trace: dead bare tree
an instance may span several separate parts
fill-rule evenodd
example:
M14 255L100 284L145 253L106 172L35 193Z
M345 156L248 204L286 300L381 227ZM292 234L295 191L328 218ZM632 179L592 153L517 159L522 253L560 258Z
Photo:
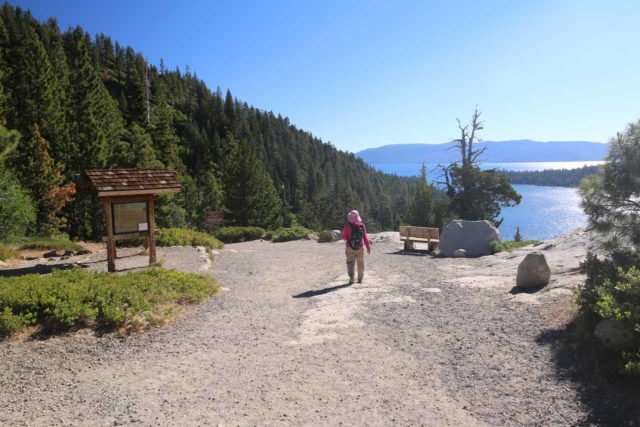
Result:
M477 133L484 129L484 122L480 120L481 113L476 106L472 118L471 123L463 126L460 120L456 119L460 133L460 138L453 140L461 155L462 166L471 166L476 164L479 157L481 155L486 151L486 146L479 150L474 150L474 144L481 141Z

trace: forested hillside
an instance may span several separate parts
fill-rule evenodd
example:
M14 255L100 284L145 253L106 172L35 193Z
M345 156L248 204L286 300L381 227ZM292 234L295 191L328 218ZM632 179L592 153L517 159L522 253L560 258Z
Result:
M598 166L585 166L581 168L571 169L564 169L554 170L550 169L538 171L505 171L505 173L513 184L521 184L545 186L574 187L578 187L583 179L588 176L596 174L602 169Z
M184 192L170 198L163 198L158 208L160 225L202 227L204 211L225 209L229 222L240 225L256 225L270 228L297 223L316 229L338 227L349 209L359 208L373 229L396 227L406 207L409 183L401 178L378 173L353 154L341 151L291 124L287 118L261 110L234 98L230 91L212 90L190 70L167 70L163 64L151 64L131 47L122 46L102 34L92 37L79 27L62 32L53 18L42 24L29 13L5 3L0 15L1 122L6 129L19 131L20 139L8 162L21 184L35 200L39 194L51 194L51 184L62 189L86 168L143 167L168 167L178 171ZM73 203L67 203L63 215L68 222L68 231L74 236L98 238L102 235L102 214L88 193L78 192ZM34 200L37 210L52 209L43 202ZM42 161L32 161L36 152ZM40 211L38 221L46 221Z

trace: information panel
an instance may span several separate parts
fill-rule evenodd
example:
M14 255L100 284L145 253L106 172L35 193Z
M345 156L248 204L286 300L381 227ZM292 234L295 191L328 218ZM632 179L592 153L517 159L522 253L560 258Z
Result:
M113 203L114 234L118 234L139 232L148 231L147 202L138 202L134 203Z
M205 224L208 225L220 225L224 223L224 215L223 211L209 211L205 212Z

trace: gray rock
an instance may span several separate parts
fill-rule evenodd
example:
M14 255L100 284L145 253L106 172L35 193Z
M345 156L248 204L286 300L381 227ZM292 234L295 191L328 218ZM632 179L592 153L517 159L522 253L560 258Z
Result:
M338 230L325 230L320 233L319 238L319 240L318 238L319 243L333 242L341 240L342 236L341 237L341 232Z
M317 235L314 233L309 233L306 237L307 240L317 240L319 239Z
M62 255L68 257L69 257L74 255L74 251L72 250L65 250L64 254Z
M60 256L56 250L52 250L52 251L47 252L43 254L43 257L46 258L51 258Z
M467 256L467 254L466 250L462 249L458 249L454 251L452 256L455 258L463 258Z
M83 255L92 254L92 251L87 249L83 249L76 251L75 255Z
M527 254L523 261L519 264L517 272L516 286L519 288L531 288L544 286L549 283L551 272L544 254L538 251Z
M492 254L490 245L491 241L501 241L500 234L496 227L490 222L485 220L479 221L453 220L443 230L440 237L440 251L443 256L448 257L452 257L455 251L459 249L465 249L467 257L477 257Z
M627 348L632 344L634 337L632 332L624 327L620 322L610 319L604 319L597 324L594 330L595 337L603 344L615 350L622 350Z

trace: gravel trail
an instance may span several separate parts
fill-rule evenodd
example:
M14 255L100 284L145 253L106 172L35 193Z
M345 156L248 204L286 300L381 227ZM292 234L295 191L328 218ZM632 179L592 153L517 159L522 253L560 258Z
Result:
M36 341L0 343L0 425L117 425L121 424L164 425L519 425L640 424L639 412L619 407L597 387L589 387L563 364L567 360L559 351L564 336L569 295L559 295L534 304L515 299L504 286L474 287L446 280L448 272L479 268L477 260L449 261L428 256L400 254L400 244L392 239L375 242L373 254L366 259L368 269L364 283L346 287L343 243L319 244L309 241L274 244L259 241L228 245L217 253L211 268L203 254L192 248L163 248L158 252L164 266L214 275L224 290L168 326L120 338L110 335L99 337L88 331ZM144 264L144 258L123 250L118 268L132 268ZM99 253L86 262L94 269L105 268Z

